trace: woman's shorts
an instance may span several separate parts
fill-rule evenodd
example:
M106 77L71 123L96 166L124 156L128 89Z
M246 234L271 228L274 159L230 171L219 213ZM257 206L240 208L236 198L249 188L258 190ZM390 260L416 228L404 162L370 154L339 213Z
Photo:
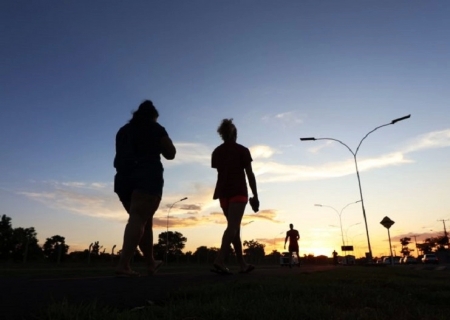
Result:
M147 172L135 172L126 175L118 173L115 175L114 184L114 191L118 196L124 207L129 214L131 202L131 198L133 191L138 190L147 194L157 196L161 199L162 195L164 182L162 174L154 173L150 174Z
M228 208L230 203L247 203L248 201L248 197L246 196L232 196L234 197L226 198L221 198L219 199L221 208L223 209L227 209Z

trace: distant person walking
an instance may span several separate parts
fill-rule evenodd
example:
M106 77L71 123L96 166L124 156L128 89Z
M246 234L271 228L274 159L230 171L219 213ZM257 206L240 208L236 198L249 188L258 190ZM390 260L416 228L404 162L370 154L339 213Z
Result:
M333 263L334 265L338 265L338 254L335 250L332 252L333 258Z
M288 248L290 259L290 267L292 266L293 262L293 258L292 256L294 252L297 254L298 260L298 266L300 266L300 261L299 246L298 242L300 239L300 235L298 231L294 229L293 228L293 224L289 224L290 230L287 231L285 239L284 248L285 249L286 249L286 245L288 238L289 240L289 244Z
M223 119L217 131L224 142L213 151L211 162L212 168L217 169L218 175L215 189L213 199L219 199L220 205L227 220L227 227L223 235L220 249L214 262L212 271L221 274L231 274L230 270L225 266L224 261L229 251L230 245L233 245L238 262L240 266L240 273L250 273L255 267L244 260L240 235L240 227L247 202L249 201L246 180L246 175L253 195L250 199L250 203L255 213L259 210L259 204L256 181L251 165L252 159L249 149L237 143L237 130L231 119Z
M153 254L153 239L152 222L153 216L159 206L163 189L163 167L160 157L160 153L168 160L174 159L176 150L164 127L157 123L159 113L151 101L147 100L140 104L138 110L134 112L131 120L118 130L116 137L116 153L114 161L114 166L117 172L114 181L114 189L123 205L129 216L128 222L125 228L122 250L119 263L116 269L116 275L126 277L139 276L139 274L131 269L130 262L138 246L146 259L148 275L153 275L161 265L163 261L155 261Z

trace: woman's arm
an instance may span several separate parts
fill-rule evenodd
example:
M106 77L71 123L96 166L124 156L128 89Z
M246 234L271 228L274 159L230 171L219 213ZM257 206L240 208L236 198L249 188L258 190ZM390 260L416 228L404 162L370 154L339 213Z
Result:
M246 168L245 166L245 170L249 184L250 187L253 194L254 198L258 199L258 195L257 188L256 179L252 169L251 162Z
M169 160L173 160L175 158L176 150L175 145L174 147L172 140L168 137L170 136L165 136L161 138L161 144L162 150L161 152L165 159Z

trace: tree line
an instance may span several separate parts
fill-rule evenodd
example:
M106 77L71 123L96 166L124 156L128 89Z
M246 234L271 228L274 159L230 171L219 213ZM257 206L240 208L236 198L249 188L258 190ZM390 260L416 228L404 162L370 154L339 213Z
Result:
M48 261L58 263L65 261L81 262L112 261L121 254L121 250L115 252L116 244L108 251L97 241L92 242L89 247L81 251L74 251L69 253L69 245L66 244L65 237L59 235L55 235L47 239L42 246L38 244L37 233L34 227L24 228L21 227L13 228L11 218L2 214L0 221L0 261L12 261L16 262L39 261ZM215 258L220 248L202 246L198 247L194 252L190 251L183 253L187 239L180 232L174 231L168 232L163 232L158 235L158 241L154 245L154 251L155 259L171 262L186 262L211 263ZM252 261L257 262L263 259L265 255L264 249L265 245L253 240L243 242L244 252ZM140 251L136 250L134 257L134 261L142 261L143 257ZM230 256L234 256L234 250L230 247Z
M115 251L115 245L108 251L97 241L92 242L89 247L81 251L74 251L69 253L69 246L65 241L65 237L58 235L47 238L43 245L39 245L36 231L34 227L24 228L13 228L10 217L2 215L0 221L0 261L26 262L31 261L48 261L58 263L65 261L81 262L112 261L121 254L121 250ZM219 248L203 246L198 247L194 252L190 251L182 252L188 239L179 232L173 231L159 233L157 242L154 246L155 259L171 262L206 263L212 263L217 255ZM265 245L255 240L243 241L244 253L249 261L255 263L261 262L265 259L276 262L282 254L274 249L270 254L265 255ZM416 243L417 255L448 250L449 242L448 236L442 236L426 238L422 243ZM412 242L410 237L400 238L401 247L401 255L408 256L416 250L408 248ZM140 251L136 250L134 257L134 261L143 261L143 257ZM235 254L233 248L230 247L229 259L233 259ZM310 260L315 258L311 255L304 255L304 259Z

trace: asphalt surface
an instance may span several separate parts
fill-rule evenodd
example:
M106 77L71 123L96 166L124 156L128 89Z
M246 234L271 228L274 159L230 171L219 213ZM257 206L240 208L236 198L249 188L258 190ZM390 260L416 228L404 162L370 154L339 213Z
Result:
M187 285L213 283L242 279L249 277L253 278L264 277L269 275L314 272L333 268L333 266L306 266L289 268L277 266L257 266L255 270L248 274L218 275L209 271L209 266L204 266L193 272L181 272L177 273L161 270L156 275L149 277L125 278L118 278L112 275L86 277L40 276L25 279L18 277L0 277L0 320L35 319L38 314L52 303L66 300L72 303L88 303L96 301L100 304L122 309L130 309L151 304L163 304L170 292L175 291Z

